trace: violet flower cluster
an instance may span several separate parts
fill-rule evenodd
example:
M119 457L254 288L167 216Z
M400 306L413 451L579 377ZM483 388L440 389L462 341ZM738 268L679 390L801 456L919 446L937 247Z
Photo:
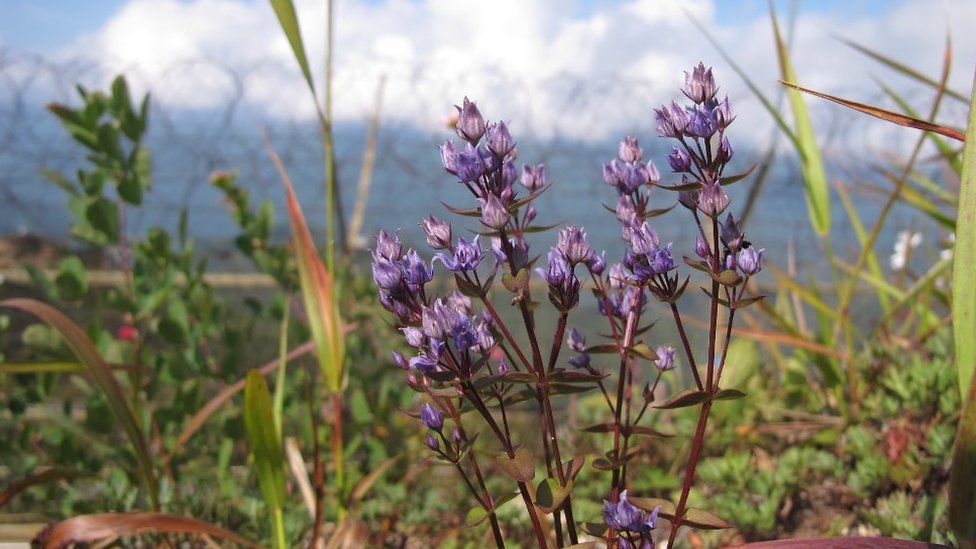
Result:
M371 268L382 305L392 314L412 352L410 357L393 351L393 362L405 372L407 385L426 396L417 416L426 428L425 442L437 459L453 465L488 520L498 547L505 545L495 512L500 500L487 487L482 466L472 448L480 429L488 431L502 449L495 466L514 481L527 508L538 545L547 547L550 523L558 545L579 543L570 490L583 465L582 457L570 459L558 436L566 423L556 420L554 396L600 389L612 420L585 430L612 436L612 448L591 465L613 474L604 507L605 539L615 547L650 547L659 509L639 508L640 498L628 499L628 464L637 453L634 436L658 436L651 410L700 405L699 422L671 526L669 547L683 519L712 402L742 395L719 388L736 310L760 298L745 296L748 280L761 270L764 251L754 249L729 209L730 201L724 187L747 176L725 174L734 152L725 131L736 118L727 97L719 101L712 71L700 64L687 74L682 92L692 103L681 107L676 101L653 111L658 133L676 143L665 161L679 181L667 185L634 136L623 138L615 157L603 166L603 180L616 194L615 214L625 246L620 261L608 265L605 254L594 251L582 226L564 226L542 261L531 253L525 235L550 228L536 225L535 199L552 187L544 165L516 165L519 151L506 123L486 121L475 103L465 98L458 110L456 129L461 142L447 141L439 147L442 167L472 194L474 207L447 207L457 215L477 219L479 226L473 237L456 236L450 223L430 215L419 223L434 256L428 262L414 249L404 250L397 233L379 232ZM708 275L705 292L710 298L707 358L692 348L677 305L691 279L680 274L673 243L662 240L651 221L681 204L697 228L696 242L683 263ZM521 401L536 401L544 479L532 490L537 462L509 428L508 410ZM607 342L589 346L581 330L568 326L568 317L579 304L584 285L592 288ZM682 354L670 345L643 342L654 322L648 318L652 297L670 312L680 337ZM543 281L558 320L547 346L534 319L538 304L532 297L532 273ZM663 375L678 368L679 360L689 368L695 387L658 406L656 393ZM457 289L441 296L429 295L435 262L452 278ZM495 292L506 292L521 326L503 320L492 301ZM597 354L619 358L618 373L605 370ZM660 188L671 204L651 207L653 189ZM724 339L719 334L719 308L727 310ZM544 502L533 497L541 493L551 494ZM541 514L552 514L552 521L540 520ZM475 411L462 422L461 412ZM616 388L604 381L615 376ZM564 345L573 354L561 357ZM641 360L651 366L642 372Z

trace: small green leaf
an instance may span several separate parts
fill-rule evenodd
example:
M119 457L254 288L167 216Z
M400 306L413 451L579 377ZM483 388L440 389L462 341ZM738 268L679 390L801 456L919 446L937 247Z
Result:
M58 293L61 298L69 301L80 300L87 294L88 288L88 282L86 268L77 256L68 256L61 260L59 264L59 273L55 280L58 288Z
M734 389L722 389L716 393L714 399L717 400L734 400L743 398L747 396L744 392Z
M553 478L546 478L539 483L536 489L536 506L547 514L551 514L564 503L571 493L573 482L568 482L566 486L560 486L558 480Z
M532 480L535 476L535 466L532 454L526 447L521 447L515 452L515 456L510 459L506 453L498 454L495 459L500 469L509 477L519 482L527 482Z
M638 342L627 349L628 353L650 361L655 361L659 358L656 352L643 342Z
M679 393L661 405L654 406L654 408L661 409L673 409L694 406L702 403L709 399L709 393L705 391L695 391L687 390Z
M260 371L252 369L247 374L244 393L244 420L250 451L253 457L261 491L268 506L274 509L280 509L285 503L285 484L284 457L281 445L281 440L274 423L271 398L266 381Z

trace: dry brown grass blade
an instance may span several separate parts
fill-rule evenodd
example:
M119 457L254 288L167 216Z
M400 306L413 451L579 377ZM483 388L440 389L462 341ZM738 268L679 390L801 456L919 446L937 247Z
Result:
M780 80L780 82L789 87L839 104L852 109L896 124L939 134L965 143L965 136L963 132L957 129L932 123L895 112L820 92Z
M211 536L229 540L240 546L247 547L260 547L256 543L228 530L196 519L161 513L136 513L112 513L76 516L51 525L38 535L32 544L46 548L63 548L78 544L90 543L102 540L149 533L170 533Z
M33 473L27 476L13 482L4 489L0 494L0 510L15 496L33 486L61 480L66 480L76 478L85 474L74 469L54 468L49 468L42 471Z

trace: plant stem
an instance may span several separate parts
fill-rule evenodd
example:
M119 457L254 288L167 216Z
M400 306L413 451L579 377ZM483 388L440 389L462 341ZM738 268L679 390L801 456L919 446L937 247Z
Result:
M671 531L669 535L667 547L669 549L673 546L677 532L682 522L682 515L684 514L688 496L692 485L697 465L704 440L704 435L712 402L711 397L702 404L694 437L690 456L687 464L680 498L676 508Z
M332 394L333 418L332 449L336 480L336 497L338 514L340 521L345 518L346 513L344 487L343 435L342 424L342 410L341 393L337 392Z
M672 302L670 304L673 317L678 331L692 372L697 386L699 390L704 390L696 362L678 310L676 303Z
M621 357L616 400L614 414L614 433L613 454L615 460L619 458L622 410L626 380L627 367L629 356L626 349L632 346L637 322L636 312L632 310L628 314L623 341L620 351ZM616 501L617 497L622 489L621 472L619 468L615 468L612 473L611 494L612 501Z
M276 507L273 511L273 528L275 532L275 546L279 549L285 549L287 545L283 520L283 512L280 507Z

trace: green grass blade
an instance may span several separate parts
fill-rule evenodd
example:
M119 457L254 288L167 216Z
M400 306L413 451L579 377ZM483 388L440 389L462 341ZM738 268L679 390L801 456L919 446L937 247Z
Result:
M94 384L104 395L116 419L121 423L133 449L140 474L154 509L159 509L157 480L154 473L153 462L147 441L126 397L126 393L108 365L103 359L95 346L79 326L62 313L50 305L29 298L14 298L0 301L0 306L20 310L35 316L57 331L74 354L85 367L88 375Z
M312 77L295 9L292 0L269 0L281 27L290 45L296 60L311 92L315 96L316 94Z
M827 236L830 229L830 202L829 189L823 164L808 110L800 91L790 88L787 93L793 114L795 131L795 144L800 156L808 212L814 231L821 237ZM771 2L770 11L782 79L787 82L796 82L797 78L785 44L781 35L774 7Z
M845 186L840 181L836 181L835 187L850 221L859 244L863 248L868 242L868 236L860 216L852 202ZM869 250L868 255L866 260L868 268L873 276L877 278L883 279L883 274L874 250ZM888 312L888 299L884 293L878 290L877 295L884 314Z
M281 439L274 422L271 397L264 376L257 370L252 369L248 372L244 392L244 422L250 449L254 462L261 492L272 513L273 529L276 535L276 547L286 547L280 520L281 510L285 502L285 481L284 458Z
M288 329L290 317L290 308L291 302L287 294L285 297L283 315L280 327L279 338L279 366L276 379L273 403L274 403L274 413L275 425L279 433L283 433L282 424L282 420L284 400L284 389L286 376L285 374L287 361L288 347Z
M838 38L844 43L907 77L915 80L935 89L940 88L940 83L936 80L898 61L877 52L846 38ZM964 103L968 102L965 95L947 88L945 94Z
M954 255L952 298L952 309L955 350L961 393L964 396L968 394L968 385L976 365L976 86L974 86L973 99L970 108L966 143L963 153L963 164L960 183ZM970 516L976 525L976 514Z

